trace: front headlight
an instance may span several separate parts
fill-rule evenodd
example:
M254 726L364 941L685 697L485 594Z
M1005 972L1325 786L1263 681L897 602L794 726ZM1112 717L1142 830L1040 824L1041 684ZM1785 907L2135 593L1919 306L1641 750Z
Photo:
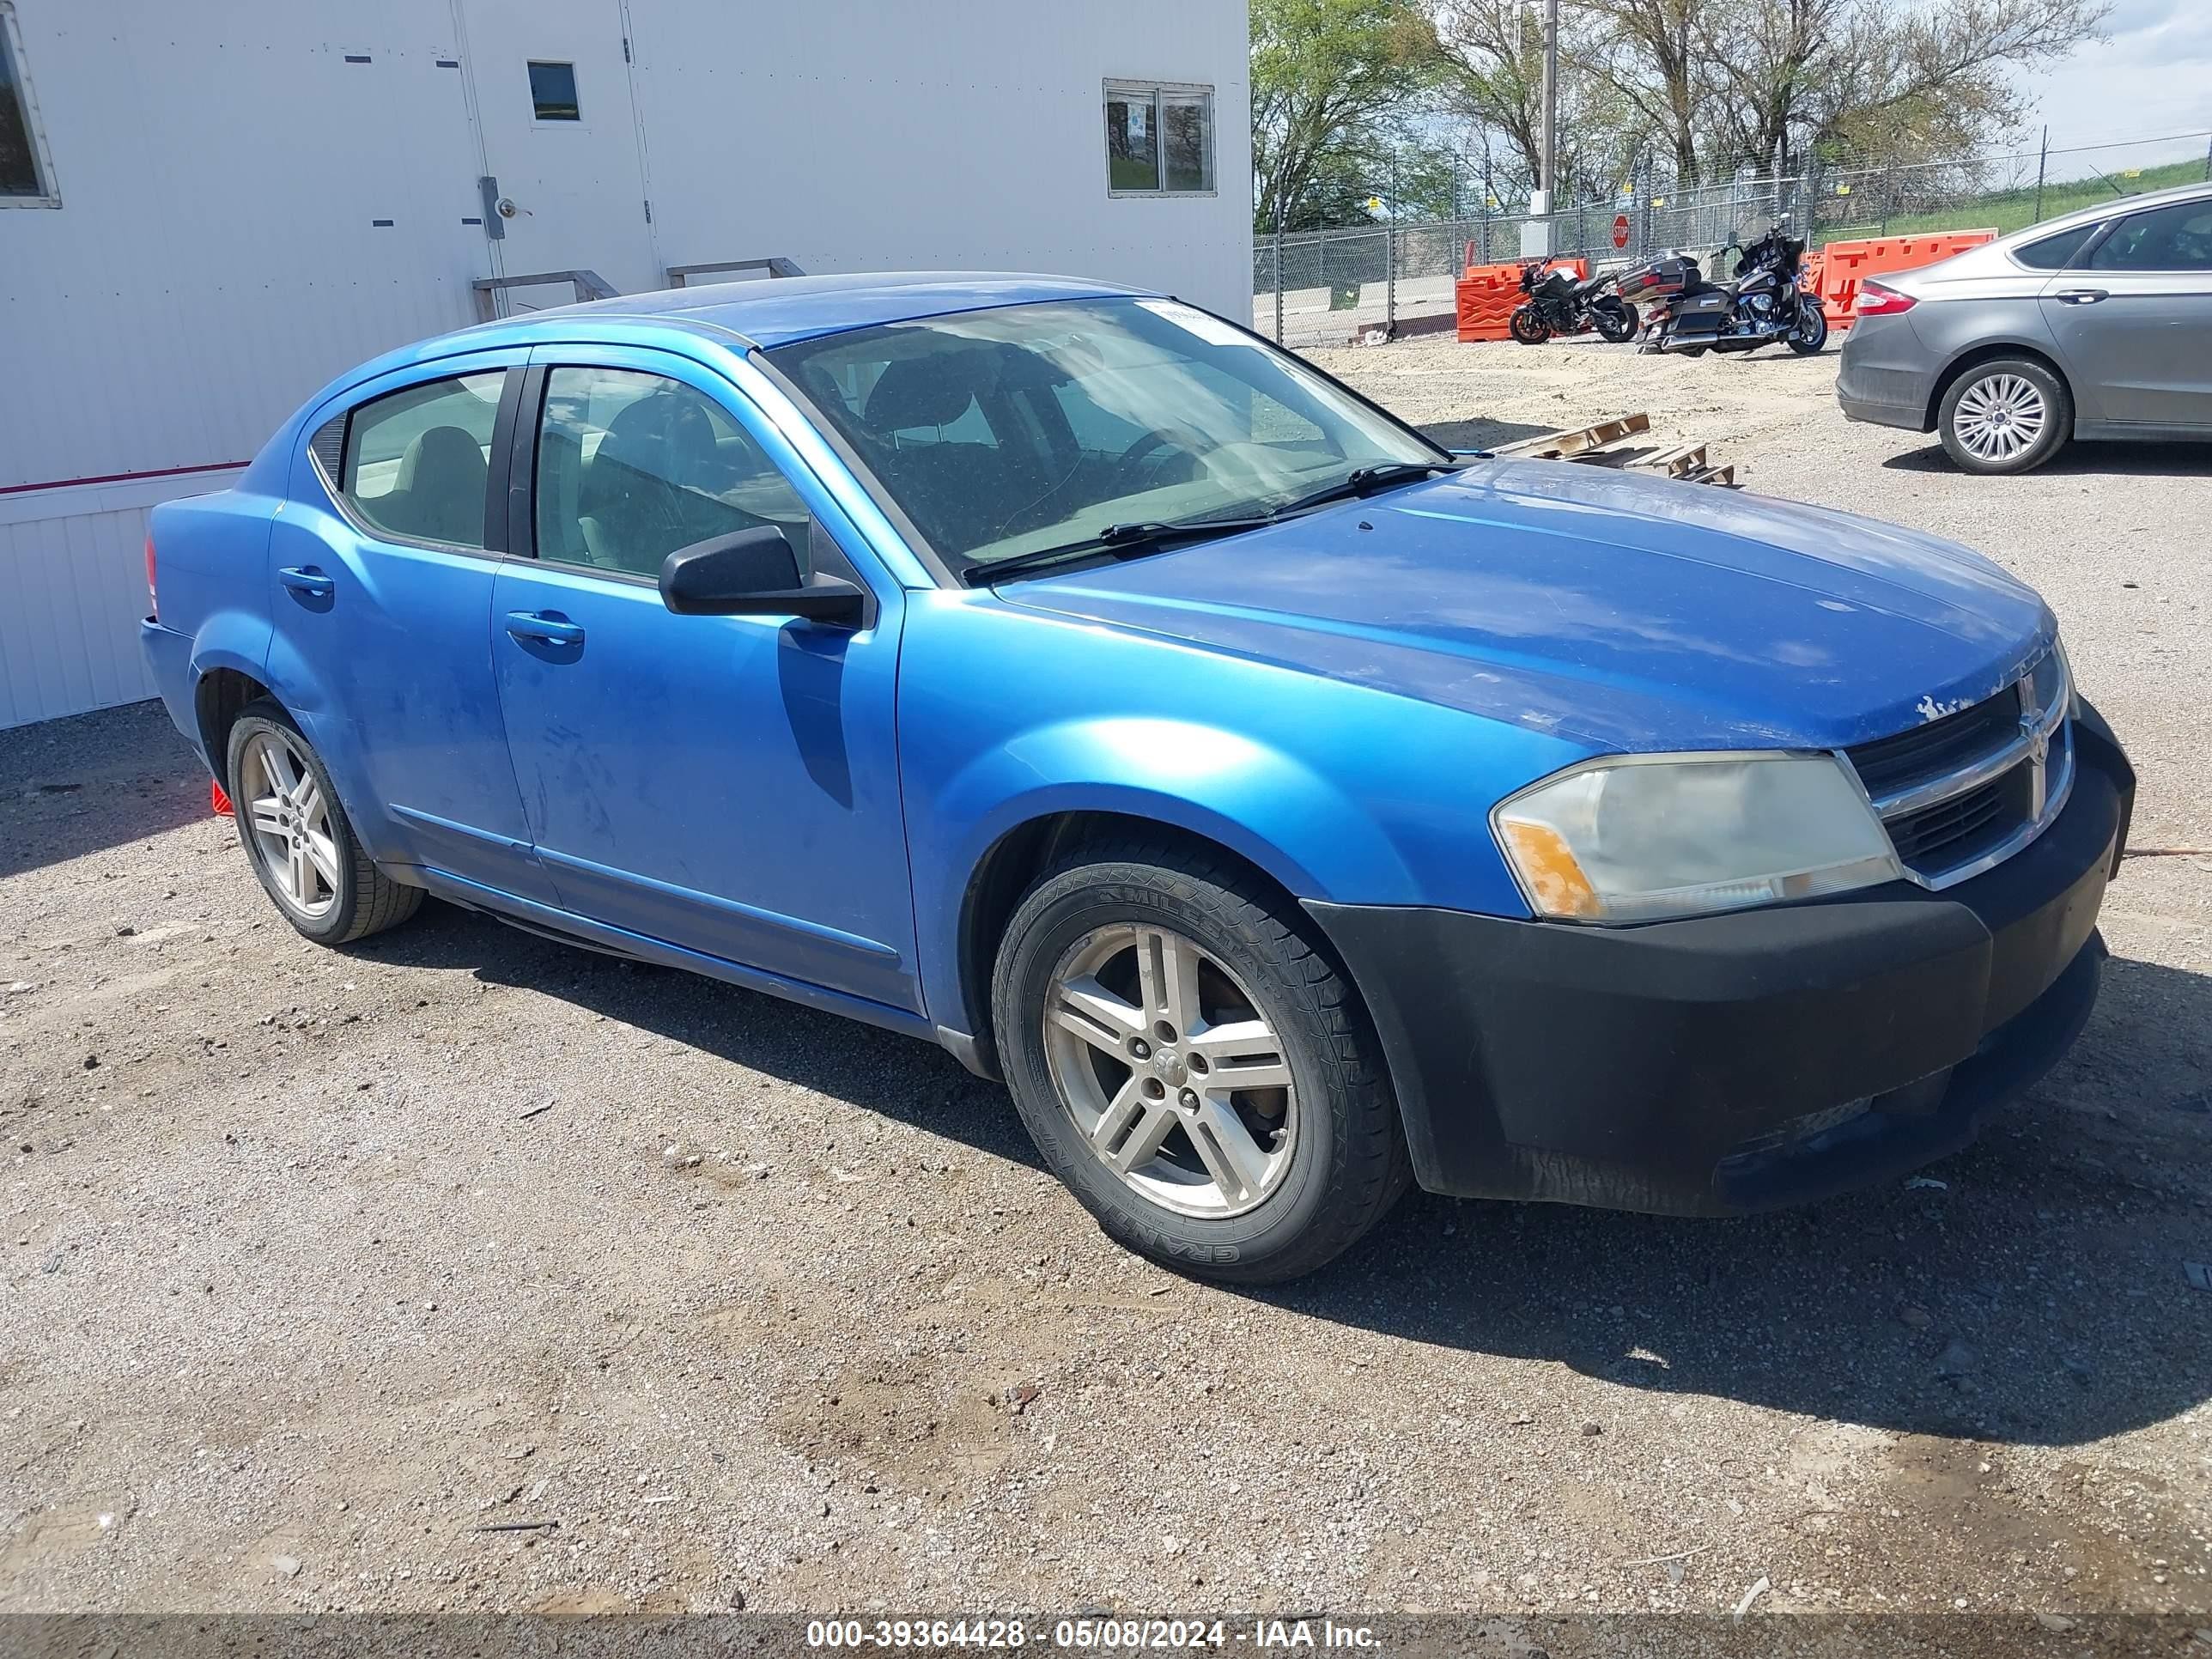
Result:
M1717 753L1607 757L1553 776L1506 799L1492 813L1497 839L1532 908L1541 916L1599 922L1631 922L1679 917L1848 890L1901 878L1903 873L1887 833L1856 782L1833 756L1798 754Z

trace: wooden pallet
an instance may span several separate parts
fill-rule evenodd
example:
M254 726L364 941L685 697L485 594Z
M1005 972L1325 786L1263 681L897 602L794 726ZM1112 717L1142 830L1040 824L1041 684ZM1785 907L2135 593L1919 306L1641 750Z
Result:
M1660 472L1671 479L1737 488L1733 465L1712 463L1704 441L1638 445L1629 441L1650 431L1649 414L1638 410L1578 428L1559 431L1496 447L1492 453L1505 458L1563 460L1623 470L1634 469Z

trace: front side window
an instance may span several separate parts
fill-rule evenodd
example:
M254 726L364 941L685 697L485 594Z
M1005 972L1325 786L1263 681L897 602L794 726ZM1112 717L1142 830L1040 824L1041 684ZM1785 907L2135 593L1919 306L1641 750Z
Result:
M574 67L571 62L532 61L527 64L534 119L542 122L577 122L581 118Z
M1170 300L1109 300L1015 306L894 323L793 343L766 354L811 401L933 549L954 565L978 565L1095 535L1109 525L1243 517L1282 507L1362 467L1438 461L1442 453L1297 359L1198 310Z
M2134 215L2123 221L2089 257L2090 269L2120 270L2212 270L2212 199L2179 203Z
M40 205L52 202L51 185L46 176L32 116L32 101L22 76L20 44L12 6L0 0L0 205L11 203Z
M1104 100L1109 189L1113 192L1209 194L1214 190L1212 92L1206 87L1109 82L1106 85Z
M506 371L495 370L411 386L356 407L347 420L338 488L353 510L371 526L400 538L477 549L484 548L489 451Z
M717 400L679 381L640 371L562 366L549 372L538 439L534 505L538 555L544 559L635 577L657 578L666 555L696 543L770 524L781 526L802 556L808 544L809 512L790 483Z

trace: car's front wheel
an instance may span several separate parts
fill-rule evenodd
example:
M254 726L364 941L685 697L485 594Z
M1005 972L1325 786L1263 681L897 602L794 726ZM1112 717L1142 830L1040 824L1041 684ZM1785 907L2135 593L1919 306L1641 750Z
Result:
M2049 460L2069 437L2074 420L2070 396L2063 382L2046 367L2032 360L2001 358L1974 366L1951 385L1940 404L1937 423L1941 443L1954 462L1966 471L1984 475L2025 472Z
M1112 1237L1161 1261L1224 1281L1256 1285L1294 1278L1328 1261L1371 1228L1410 1182L1405 1146L1375 1039L1351 987L1322 952L1304 919L1241 868L1205 851L1165 842L1095 848L1065 863L1035 885L1010 921L995 964L994 1009L997 1044L1018 1110L1046 1162Z
M240 837L258 878L288 921L306 938L328 945L348 943L397 924L416 913L423 890L392 881L362 849L324 763L283 707L265 699L250 704L234 724L228 737L227 775Z

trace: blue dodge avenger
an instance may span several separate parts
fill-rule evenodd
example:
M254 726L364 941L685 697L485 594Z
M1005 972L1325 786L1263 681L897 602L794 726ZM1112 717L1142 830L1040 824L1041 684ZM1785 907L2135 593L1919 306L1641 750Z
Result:
M231 490L155 509L143 645L172 716L233 797L245 853L277 909L306 938L340 946L409 918L426 894L589 949L693 970L931 1040L1008 1088L1042 1156L1103 1228L1132 1249L1224 1280L1277 1281L1322 1265L1370 1229L1410 1184L1446 1194L1719 1215L1818 1197L1946 1154L2060 1058L2089 1017L2104 952L2094 923L2128 830L2134 776L2108 726L2075 690L2051 611L2023 585L1961 547L1841 514L1573 465L1456 455L1249 332L1168 297L1052 277L901 274L787 280L630 297L471 329L393 353L333 382L282 428Z

